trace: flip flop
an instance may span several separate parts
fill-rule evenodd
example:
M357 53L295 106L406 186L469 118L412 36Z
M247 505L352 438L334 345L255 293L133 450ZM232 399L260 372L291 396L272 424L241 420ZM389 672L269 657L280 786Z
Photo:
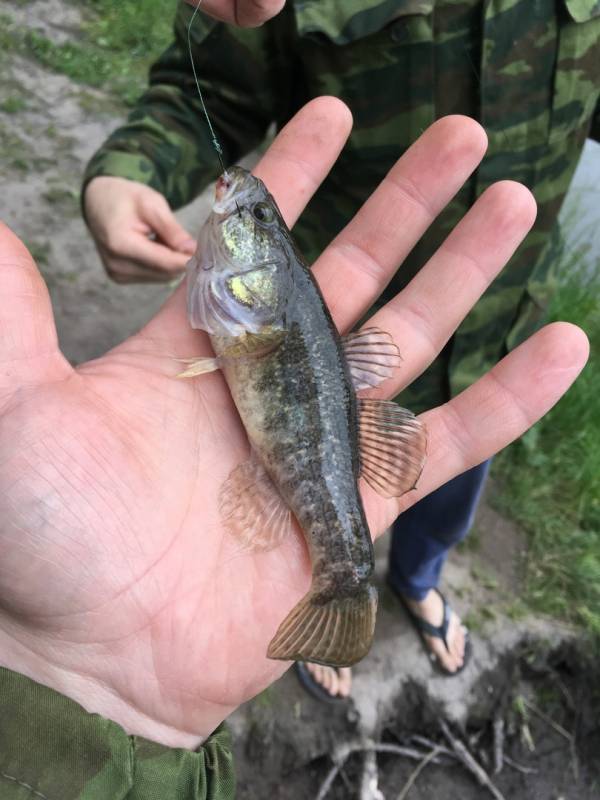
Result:
M443 602L443 619L441 625L435 626L416 614L409 606L404 597L392 585L387 583L402 604L410 620L421 639L424 647L433 665L440 674L446 677L454 677L463 671L468 664L472 656L472 645L468 630L465 629L465 646L463 663L456 671L450 671L443 666L429 647L426 636L437 638L441 639L449 653L450 651L447 640L447 634L452 610L444 595L434 586L434 590Z
M305 690L315 698L321 702L331 704L339 704L348 702L348 698L337 695L332 695L317 682L309 671L304 662L294 662L294 669L299 681Z

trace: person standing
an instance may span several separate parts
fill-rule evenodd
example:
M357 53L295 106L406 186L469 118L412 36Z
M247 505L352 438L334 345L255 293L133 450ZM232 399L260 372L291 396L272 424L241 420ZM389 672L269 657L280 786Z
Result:
M397 225L413 224L434 213L437 217L392 278L380 301L384 303L405 287L479 196L496 180L506 176L522 182L535 194L539 209L535 226L507 267L425 371L397 399L417 413L453 398L540 325L553 289L560 240L556 219L587 136L600 138L600 7L595 0L493 0L399 0L395 3L360 0L288 0L282 11L260 28L242 29L197 14L192 34L194 60L212 122L229 165L261 144L273 122L279 130L306 101L325 92L346 101L354 116L354 128L337 164L317 191L293 232L309 263L336 236L419 133L439 117L459 113L479 120L489 137L488 155L443 212L428 208L416 182L394 187L410 199L410 211ZM151 69L149 86L128 117L93 157L84 177L83 202L86 218L108 273L116 280L167 280L180 273L195 245L192 236L179 225L171 211L191 201L220 171L202 113L186 44L192 9L183 2L176 12L174 41ZM394 523L388 581L402 600L441 669L453 675L464 666L469 651L466 630L437 589L441 569L451 547L467 535L489 466L486 462L425 499ZM350 692L350 672L310 666L303 672L314 690L345 697ZM425 313L423 304L409 311L417 320ZM368 264L370 243L365 239L363 257ZM310 147L320 147L318 133Z

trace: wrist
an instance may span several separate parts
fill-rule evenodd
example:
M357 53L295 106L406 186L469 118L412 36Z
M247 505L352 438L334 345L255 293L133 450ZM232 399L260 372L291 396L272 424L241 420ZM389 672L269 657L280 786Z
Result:
M11 670L0 668L0 740L3 767L0 773L0 795L12 797L32 796L48 798L92 796L98 800L111 800L116 797L147 797L149 793L167 800L196 800L201 797L211 800L233 796L235 783L230 739L226 730L216 731L197 752L167 747L139 736L131 736L119 725L96 714L90 714L79 704L49 688Z
M141 737L168 747L196 750L204 741L234 709L208 703L195 717L198 727L193 731L187 730L168 721L164 718L160 719L137 707L108 682L96 674L90 675L86 671L71 664L57 664L53 656L59 649L62 656L70 649L64 647L64 643L25 642L0 629L0 666L22 675L57 692L82 706L87 713L97 714L120 725L127 734ZM108 657L95 653L86 658L98 664Z

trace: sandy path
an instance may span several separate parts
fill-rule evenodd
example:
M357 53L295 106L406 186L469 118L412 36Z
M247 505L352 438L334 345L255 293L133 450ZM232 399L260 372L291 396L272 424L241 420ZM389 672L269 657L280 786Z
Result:
M66 77L52 72L32 60L10 53L3 55L0 65L2 74L1 101L14 97L25 106L12 113L0 112L0 173L2 180L0 199L0 217L24 239L36 258L50 289L62 348L69 359L78 362L101 354L142 325L159 307L170 290L163 286L118 286L107 279L80 214L78 197L81 178L85 164L110 131L117 126L124 112L103 92L76 84ZM72 5L52 0L21 5L0 0L0 14L7 14L20 24L32 26L58 42L76 34L81 12ZM207 203L200 201L200 207L190 208L181 215L195 232Z

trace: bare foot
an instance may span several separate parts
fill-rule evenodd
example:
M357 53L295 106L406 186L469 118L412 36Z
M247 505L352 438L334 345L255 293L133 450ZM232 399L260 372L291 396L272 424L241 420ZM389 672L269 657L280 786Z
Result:
M317 683L331 695L344 698L349 696L351 687L352 677L351 668L335 668L306 662L305 666Z
M442 668L452 673L457 671L463 665L464 661L466 638L466 630L457 614L451 611L447 635L448 650L442 639L424 634L424 638L431 652L435 656ZM435 626L440 626L443 622L444 611L442 598L436 590L431 589L423 600L419 601L404 597L406 603L413 613Z

